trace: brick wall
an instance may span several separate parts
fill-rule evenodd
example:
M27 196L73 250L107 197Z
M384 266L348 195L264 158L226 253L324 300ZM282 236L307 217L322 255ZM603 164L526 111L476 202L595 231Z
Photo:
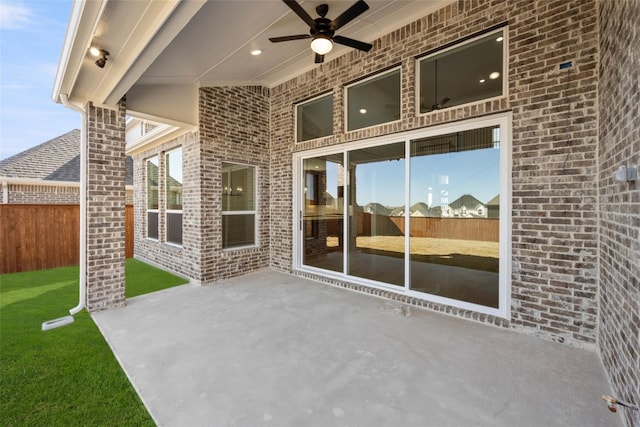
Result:
M199 97L200 131L187 134L149 150L136 154L134 159L135 217L135 246L136 256L189 278L193 283L204 284L243 274L268 265L269 243L269 150L268 145L269 91L261 87L216 87L212 88L201 88ZM258 243L256 247L222 250L222 162L229 162L250 165L256 168L258 188L257 203L258 229ZM164 176L164 153L179 146L183 147L183 247L165 244L164 235L164 200L163 179L160 180L159 215L160 229L158 242L146 239L146 199L145 160L155 155L159 155L159 177Z
M269 227L271 190L269 183L269 89L252 87L221 87L201 88L199 105L201 142L200 151L200 168L201 192L199 200L202 238L200 251L203 267L202 278L206 283L239 275L268 265L270 241ZM257 185L258 243L256 247L228 250L222 250L222 162L245 164L256 167Z
M56 186L36 185L14 184L8 184L8 204L79 204L79 186Z
M124 306L125 302L125 179L126 175L125 164L125 106L123 100L116 110L97 107L90 103L86 106L88 146L87 161L88 173L86 210L87 214L87 267L86 271L87 285L86 306L89 311L96 311Z
M600 140L598 149L599 161L600 245L600 306L598 343L600 352L616 397L640 407L640 180L628 183L615 183L612 174L621 166L640 165L640 33L638 29L640 21L640 0L603 0L599 2L600 22L600 47L599 118ZM620 408L620 411L628 426L640 426L640 412Z
M200 147L198 132L190 132L144 152L139 153L134 156L134 187L135 195L134 214L135 256L185 277L191 278L196 283L201 280L201 270L199 248L200 243L199 228L197 208L199 204L195 203L200 192L198 186L200 169L194 160L198 155ZM182 147L183 159L183 242L182 247L165 243L165 193L164 189L165 163L165 153L178 147ZM147 239L146 159L157 155L159 163L159 207L158 211L159 231L159 237L158 241Z
M79 183L69 186L45 185L8 184L8 204L79 204L80 190ZM126 205L133 205L133 189L126 189Z
M511 110L513 114L513 169L511 182L513 191L512 261L513 267L511 321L401 296L405 302L481 321L514 328L552 340L595 349L597 304L597 113L596 99L598 50L596 1L457 1L456 2L373 42L374 48L367 55L354 50L272 89L271 94L271 266L277 270L290 271L292 256L292 152L300 151ZM415 56L491 27L505 21L509 22L508 95L498 100L448 109L422 116L415 115ZM402 66L401 121L346 133L344 129L344 84L395 64ZM316 140L295 144L293 103L327 91L334 91L334 135ZM350 283L332 282L338 285L398 299L394 294ZM574 62L570 71L559 72L558 65L568 59Z

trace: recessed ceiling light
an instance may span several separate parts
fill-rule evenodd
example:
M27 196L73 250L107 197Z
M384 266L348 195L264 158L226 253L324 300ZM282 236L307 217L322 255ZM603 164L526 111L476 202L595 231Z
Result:
M503 41L504 37L503 39L503 36L500 36L496 38L496 41L499 42Z
M260 55L263 52L259 49L255 49L255 50L250 51L251 55L256 56Z
M485 83L486 80L485 79L481 79L480 78L479 83Z
M500 73L496 71L495 71L491 73L490 72L489 77L491 79L496 79L500 77Z
M358 111L362 114L366 114L367 112L368 111L364 108L362 108Z

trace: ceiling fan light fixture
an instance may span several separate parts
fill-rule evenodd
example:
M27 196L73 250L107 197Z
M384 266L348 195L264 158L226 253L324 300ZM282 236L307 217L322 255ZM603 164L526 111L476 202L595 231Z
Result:
M333 46L332 42L328 37L318 36L313 39L311 43L311 47L312 51L320 55L324 55L328 53L332 50Z

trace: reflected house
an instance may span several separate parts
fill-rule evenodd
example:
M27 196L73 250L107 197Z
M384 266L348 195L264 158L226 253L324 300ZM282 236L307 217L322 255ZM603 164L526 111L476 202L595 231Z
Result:
M362 208L364 212L373 215L380 215L389 216L393 215L395 209L384 206L379 203L368 203Z
M473 196L468 194L465 194L444 207L443 211L448 217L463 218L487 218L487 209L485 205Z
M497 195L489 201L488 201L486 205L487 213L487 218L499 218L500 200L500 195Z

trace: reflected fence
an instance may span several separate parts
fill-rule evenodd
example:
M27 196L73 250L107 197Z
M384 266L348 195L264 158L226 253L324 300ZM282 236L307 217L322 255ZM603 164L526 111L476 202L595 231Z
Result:
M410 223L411 237L424 237L461 240L499 242L499 218L445 218L423 217L410 217ZM358 236L405 236L405 217L399 217L371 214L359 212L356 223ZM341 235L339 228L343 221L329 220L328 229L328 235Z

